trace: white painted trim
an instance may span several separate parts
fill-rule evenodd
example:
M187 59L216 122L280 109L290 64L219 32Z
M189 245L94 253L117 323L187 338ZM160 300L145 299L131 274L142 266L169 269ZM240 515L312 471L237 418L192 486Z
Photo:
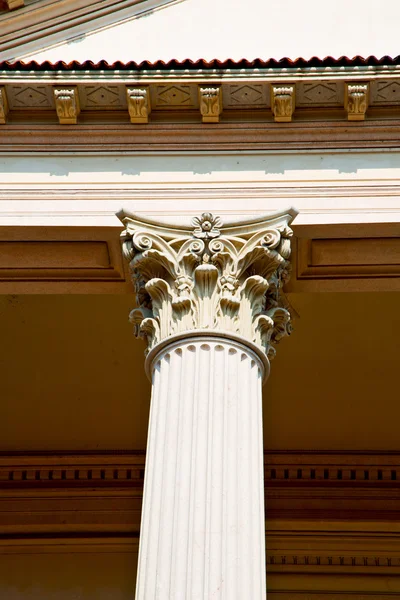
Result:
M242 79L250 80L254 83L262 83L276 81L284 77L285 83L307 82L327 80L350 80L354 81L367 79L371 81L382 76L385 80L400 77L400 65L389 65L391 66L329 67L297 68L274 68L244 69L236 70L226 69L224 73L219 69L196 69L178 71L174 69L152 70L141 69L139 78L137 70L111 71L31 71L27 72L17 71L0 71L0 80L3 84L12 83L45 82L49 84L57 84L68 82L76 84L89 84L93 82L131 84L139 83L143 85L158 82L188 84L198 81L211 80L215 83L234 83Z

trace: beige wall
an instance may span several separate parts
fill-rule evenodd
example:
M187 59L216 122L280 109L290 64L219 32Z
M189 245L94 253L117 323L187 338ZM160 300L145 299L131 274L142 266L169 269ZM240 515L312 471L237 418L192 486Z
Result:
M96 551L88 549L84 552L81 546L75 542L75 546L63 551L61 546L54 544L54 548L37 546L34 551L21 547L18 554L2 554L0 548L0 599L9 600L132 600L134 594L137 552L131 545L124 550L118 549Z
M0 383L3 416L0 422L0 450L72 450L145 449L146 442L150 387L144 373L144 345L134 338L128 315L133 303L133 295L0 296L0 315L3 325L0 359L3 374ZM271 367L271 376L264 389L264 434L266 449L365 450L397 450L400 407L396 393L398 378L398 341L400 334L399 299L396 293L359 293L290 294L289 298L297 314L291 338L282 341Z

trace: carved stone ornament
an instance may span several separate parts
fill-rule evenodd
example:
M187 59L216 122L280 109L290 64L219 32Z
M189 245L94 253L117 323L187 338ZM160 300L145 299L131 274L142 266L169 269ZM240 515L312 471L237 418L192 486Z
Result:
M5 124L7 120L7 116L9 111L9 109L6 92L5 88L2 85L0 88L0 124Z
M281 86L275 85L271 85L271 105L274 116L275 122L290 122L295 109L295 85L289 85Z
M219 117L222 111L222 93L220 87L214 86L216 87L199 87L200 110L201 112L203 123L219 122Z
M127 102L131 123L148 123L149 115L151 111L149 88L145 86L138 88L128 87L126 91L127 95Z
M345 106L348 116L348 120L364 120L366 112L368 107L369 85L368 83L360 84L347 84L345 86Z
M70 88L54 88L54 95L57 114L60 124L76 124L80 109L78 91L76 87L72 87Z
M24 6L24 0L6 0L6 3L10 11Z
M275 355L274 344L291 332L290 315L282 290L283 284L288 280L290 271L291 230L289 224L297 213L292 209L286 212L254 220L224 226L220 218L206 212L192 220L192 229L181 226L169 226L123 212L118 215L126 227L121 236L124 255L129 262L132 278L135 287L138 307L131 312L130 319L135 327L135 334L147 341L148 351L171 336L201 330L215 331L239 336L257 345L271 358Z

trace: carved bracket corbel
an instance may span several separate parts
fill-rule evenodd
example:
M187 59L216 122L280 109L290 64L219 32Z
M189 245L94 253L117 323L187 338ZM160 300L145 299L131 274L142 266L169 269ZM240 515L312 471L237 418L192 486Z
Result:
M151 110L150 94L148 85L139 87L127 87L126 91L128 108L131 123L141 124L142 123L148 123Z
M203 87L199 86L199 95L200 109L203 123L218 123L222 112L222 94L221 87L217 86L209 87Z
M20 8L24 6L24 0L5 0L6 3L9 10L14 10Z
M9 111L9 109L6 91L4 86L0 86L0 124L5 124L7 120L7 116Z
M368 106L369 90L369 83L355 84L345 83L345 108L347 112L348 120L364 120Z
M290 122L295 109L295 84L290 85L271 85L271 106L275 122Z
M54 96L57 114L60 124L76 124L80 111L79 96L77 87L70 87L68 88L54 88Z

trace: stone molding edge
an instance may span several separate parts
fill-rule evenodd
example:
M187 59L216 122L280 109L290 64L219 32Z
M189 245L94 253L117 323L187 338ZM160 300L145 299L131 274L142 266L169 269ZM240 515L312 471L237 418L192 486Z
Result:
M292 233L289 225L297 213L293 208L286 211L242 222L224 225L219 217L206 213L192 219L192 227L171 225L147 219L122 211L117 215L125 226L121 236L123 253L129 264L138 307L131 312L130 319L134 326L135 335L146 340L148 352L173 336L182 333L191 335L199 330L229 333L246 339L260 348L270 360L275 354L275 344L291 332L289 306L281 288L290 277L290 240Z
M0 453L0 487L21 487L42 486L44 482L52 487L61 484L66 487L86 484L93 486L97 482L103 485L118 485L123 482L129 485L142 484L145 465L145 451L73 452L56 451L49 453L24 453L18 452ZM265 481L268 485L301 486L309 484L315 487L337 486L348 488L355 486L359 489L371 487L400 489L400 453L359 453L355 452L341 453L330 452L322 453L312 451L306 452L264 452Z
M13 70L0 67L0 79L10 83L39 81L54 85L64 85L64 81L86 84L111 81L134 86L155 83L160 84L189 83L198 82L203 86L208 84L219 85L242 82L247 79L255 83L268 83L281 85L322 81L340 81L346 83L360 82L360 85L380 79L392 79L400 77L400 65L379 66L348 66L288 68L289 67L233 68L224 70L219 67L211 68L183 68L177 69L175 65L168 68L116 68L94 70L83 66L78 70L72 67L57 69L57 62L53 68L37 65L36 70L28 69L24 70L18 69ZM125 0L131 3L135 0ZM4 60L0 54L0 61Z
M60 125L48 124L30 124L28 131L26 124L9 123L0 125L7 130L7 135L0 136L0 152L14 154L29 152L48 154L50 151L64 154L68 152L91 153L95 155L105 152L191 152L259 152L262 146L264 152L300 152L364 151L368 152L400 150L400 121L396 119L367 121L320 121L317 128L314 121L309 122L295 121L288 123L265 122L261 123L221 123L217 124L189 123L183 127L179 124L169 123L149 123L135 126L135 136L132 135L131 123L117 123L113 125L98 123L90 125L82 124L65 126L60 139Z
M291 540L286 542L286 549L267 551L266 566L267 574L278 573L310 573L343 574L367 573L371 575L398 575L400 571L400 554L393 553L375 549L372 536L366 541L368 548L364 553L348 550L342 551L338 548L326 550L322 549L313 552L312 548L305 554L295 549L296 543L300 542L303 536L292 532ZM34 536L24 537L19 536L15 539L3 535L0 539L0 555L55 553L60 554L73 552L75 554L117 552L137 554L139 544L139 536L134 534L119 536L114 533L110 535L90 535L71 537ZM267 547L270 543L270 535L267 531L266 538ZM292 541L296 542L292 552L290 546ZM338 547L341 540L337 540Z
M174 335L162 341L147 354L145 362L145 372L150 381L152 380L152 373L156 362L160 359L162 354L172 351L182 346L183 341L188 344L198 341L203 343L214 342L229 343L230 346L234 347L243 352L250 353L259 365L263 382L267 380L270 370L270 364L266 355L257 345L252 343L244 337L230 333L232 332L203 330L199 329L188 333L185 332Z
M375 553L372 557L368 551L357 553L348 551L337 554L338 550L321 552L317 553L310 552L306 554L298 554L289 550L287 553L281 552L267 552L267 573L272 572L295 572L298 570L321 571L326 572L345 573L364 572L373 568L382 574L382 570L386 568L388 572L400 574L400 553L396 554Z
M119 20L140 16L150 11L160 8L178 0L112 0L56 0L41 0L40 3L26 6L23 11L19 11L14 15L7 13L0 15L0 20L2 32L2 45L0 55L0 60L12 60L29 56L46 47L55 45L64 41L66 30L72 31L75 37L93 29L93 22L97 29L114 23ZM23 53L17 51L21 48Z

